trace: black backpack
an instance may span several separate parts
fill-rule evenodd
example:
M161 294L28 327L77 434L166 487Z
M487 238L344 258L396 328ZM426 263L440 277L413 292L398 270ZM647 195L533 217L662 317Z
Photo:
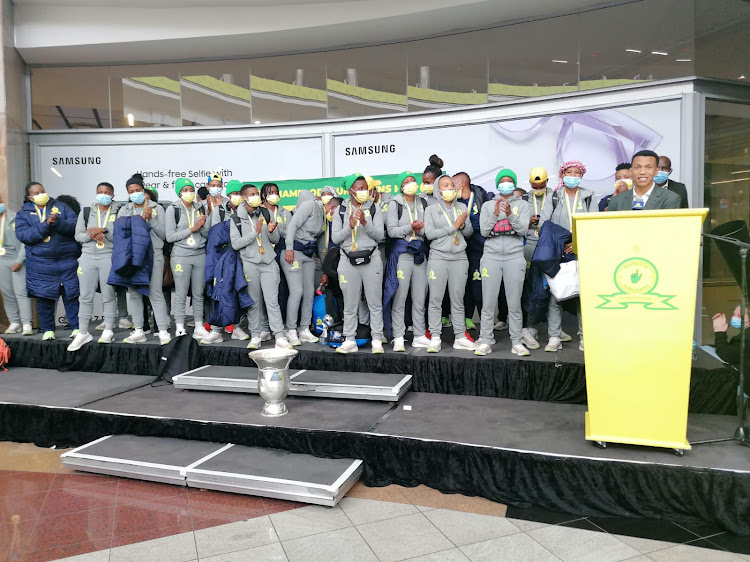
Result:
M560 200L560 190L555 190L553 193L552 198L553 214ZM592 198L592 194L583 199L584 205L585 203L587 210L590 205Z
M397 210L398 220L399 222L402 216L404 206L396 201L393 201L397 204ZM427 209L428 205L426 199L422 198L419 198L419 200L423 209L423 212Z
M173 338L170 343L161 347L161 360L156 373L157 377L156 381L163 380L171 384L174 376L190 371L196 368L200 365L200 348L197 341L189 335L187 335Z
M241 220L237 213L231 214L231 219L234 223L241 237L242 235L242 231ZM267 208L263 207L259 207L260 212L267 224L271 222L270 213Z

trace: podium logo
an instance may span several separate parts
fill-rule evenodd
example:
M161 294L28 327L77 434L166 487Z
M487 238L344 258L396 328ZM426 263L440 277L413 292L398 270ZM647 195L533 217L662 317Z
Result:
M614 284L618 292L607 295L597 295L604 301L595 307L601 309L624 309L632 305L642 305L644 309L655 310L674 310L678 308L669 302L676 295L665 295L655 292L659 279L658 268L650 261L643 258L629 258L620 263L616 268L614 274Z

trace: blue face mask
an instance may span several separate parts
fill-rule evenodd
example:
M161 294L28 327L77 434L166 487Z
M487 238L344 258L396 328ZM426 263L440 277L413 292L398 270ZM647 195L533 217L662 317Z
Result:
M130 201L137 205L140 205L144 203L145 199L145 193L143 192L133 192L135 193L131 193L129 197Z
M209 190L209 194L213 197L215 197L219 195L221 191L221 187L210 187Z
M668 180L670 173L664 170L660 171L655 175L654 180L657 184L662 184L666 182Z
M498 191L502 196L507 196L513 193L515 186L513 182L509 182L505 181L507 182L502 182L498 184Z
M737 329L741 329L742 324L741 322L741 318L733 316L730 320L730 326L733 328Z
M570 176L566 176L563 178L563 182L565 186L565 187L572 188L577 188L581 182L581 178L579 177Z
M112 196L105 194L98 194L97 193L96 198L97 203L106 207L110 206L112 202Z
M0 204L0 215L4 214L6 209L4 204Z

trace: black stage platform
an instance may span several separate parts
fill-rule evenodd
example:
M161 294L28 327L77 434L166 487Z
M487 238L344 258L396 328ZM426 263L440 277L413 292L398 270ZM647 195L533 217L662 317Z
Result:
M564 349L558 353L545 353L543 349L532 351L529 357L521 358L510 353L508 332L496 332L497 343L491 356L475 357L472 352L453 350L446 333L442 353L429 355L424 349L413 349L408 344L406 353L393 353L388 344L383 355L371 355L369 346L354 354L342 356L329 347L316 344L306 344L296 349L300 352L290 366L294 370L412 374L412 390L418 392L493 397L574 404L586 404L585 369L577 341L564 344ZM151 335L147 344L89 344L79 351L71 354L65 350L69 343L68 332L58 330L57 341L43 342L40 335L25 337L17 335L3 336L11 349L13 366L48 368L52 366L63 371L89 371L146 375L155 374L162 361L162 348ZM730 369L699 349L692 371L689 410L694 413L731 414L735 412L737 377ZM253 367L245 342L231 340L225 333L225 343L212 346L200 346L193 369L204 365ZM118 342L127 336L128 331L116 331Z
M518 507L535 506L587 516L638 516L690 522L704 521L739 534L750 534L750 449L734 443L695 446L681 458L664 450L614 445L603 451L584 440L584 406L414 392L408 393L397 403L288 397L289 415L274 420L260 416L262 400L256 395L178 390L171 386L147 385L124 392L115 385L100 390L110 396L90 401L95 383L90 381L77 401L82 407L53 405L56 390L71 387L81 374L17 370L17 378L26 375L46 391L33 406L25 389L2 388L0 408L0 439L35 443L41 446L79 446L107 435L118 434L184 439L279 449L322 457L364 460L364 481L370 485L400 484L408 487L423 484L445 492L477 495ZM696 414L690 416L688 436L691 440L732 435L734 417ZM133 375L107 375L125 382Z

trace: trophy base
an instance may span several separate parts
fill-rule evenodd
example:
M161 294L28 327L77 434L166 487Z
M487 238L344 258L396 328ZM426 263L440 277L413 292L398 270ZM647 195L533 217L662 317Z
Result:
M266 402L261 412L262 415L268 417L278 417L286 415L288 412L287 408L283 402L274 403L270 403Z

